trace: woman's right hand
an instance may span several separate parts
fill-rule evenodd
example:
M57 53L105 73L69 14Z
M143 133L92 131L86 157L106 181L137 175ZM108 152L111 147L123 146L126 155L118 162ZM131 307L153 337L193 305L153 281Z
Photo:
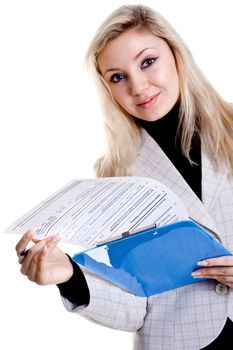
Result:
M57 246L60 239L57 235L47 237L41 240L33 238L33 234L29 231L24 234L15 247L21 267L21 273L27 276L28 279L40 285L58 284L65 282L69 280L73 274L73 268L71 263L67 255L61 250ZM25 256L22 256L20 253L27 249L27 245L31 242L35 243L30 248Z

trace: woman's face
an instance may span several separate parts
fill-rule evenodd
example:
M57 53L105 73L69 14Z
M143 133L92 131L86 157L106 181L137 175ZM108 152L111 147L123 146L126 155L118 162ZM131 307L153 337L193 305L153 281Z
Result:
M131 115L147 121L153 121L159 119L165 115L170 111L177 101L179 96L179 81L174 57L172 52L167 43L162 39L148 32L141 32L134 30L129 30L120 35L119 37L109 42L99 56L98 61L100 71L110 90L112 95L119 105Z

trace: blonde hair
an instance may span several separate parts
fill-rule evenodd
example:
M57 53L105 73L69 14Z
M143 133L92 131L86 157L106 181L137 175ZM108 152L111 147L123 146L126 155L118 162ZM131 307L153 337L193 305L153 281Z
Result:
M136 123L135 118L122 109L112 96L107 85L101 75L98 65L98 56L104 49L109 41L117 37L127 30L134 29L152 33L166 41L174 55L179 79L180 97L179 125L182 153L192 162L190 155L191 140L194 132L200 133L203 145L208 155L218 167L224 162L232 175L233 171L233 109L231 105L223 100L207 80L195 63L191 53L183 41L170 24L159 14L153 10L143 5L127 5L119 8L112 13L99 28L89 47L86 58L87 62L95 77L103 108L107 147L106 154L96 162L95 167L96 175L99 177L132 175L133 171L133 165L140 148L140 126Z

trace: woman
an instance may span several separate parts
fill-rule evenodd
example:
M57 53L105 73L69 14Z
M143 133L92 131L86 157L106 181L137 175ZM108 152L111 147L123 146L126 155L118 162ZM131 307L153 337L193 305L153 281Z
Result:
M96 162L96 173L98 177L109 176L140 175L154 178L162 182L176 192L186 205L190 215L195 217L206 226L217 230L225 246L229 249L233 249L233 119L233 108L222 99L205 78L196 65L191 54L176 32L159 14L144 6L122 6L108 17L98 31L91 44L87 55L87 59L95 75L103 104L108 148L107 154ZM208 281L197 283L147 298L137 297L117 287L74 264L70 258L57 247L59 239L55 236L39 241L35 240L30 233L26 233L16 246L22 273L38 284L58 284L66 308L106 326L127 331L135 332L135 340L134 349L210 349L227 348L225 343L227 336L233 329L233 257L220 257L201 262L202 269L196 271L195 277L207 277ZM22 254L31 240L35 243L29 250L27 255Z

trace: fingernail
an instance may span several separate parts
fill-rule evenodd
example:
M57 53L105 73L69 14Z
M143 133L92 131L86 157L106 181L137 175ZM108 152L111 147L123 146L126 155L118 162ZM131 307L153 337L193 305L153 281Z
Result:
M197 265L202 266L207 266L208 265L208 261L204 260L203 261L199 261L198 260Z
M198 277L202 276L202 273L200 272L193 272L191 275L194 277Z

